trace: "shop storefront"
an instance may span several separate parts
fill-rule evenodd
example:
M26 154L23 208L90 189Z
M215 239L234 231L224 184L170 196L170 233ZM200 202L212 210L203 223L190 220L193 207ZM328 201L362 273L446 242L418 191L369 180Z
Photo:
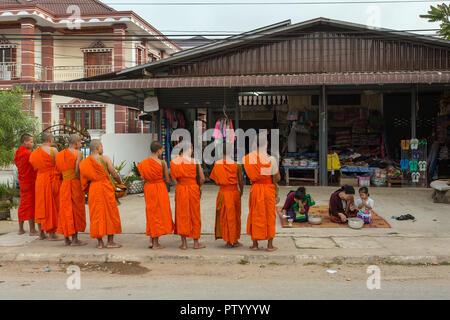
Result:
M234 128L280 129L280 164L286 183L309 183L323 185L338 183L384 186L390 185L427 186L430 180L448 175L450 64L450 44L436 39L382 29L372 29L359 25L321 18L296 24L286 21L183 52L153 63L101 76L83 79L69 83L39 83L23 85L26 89L105 102L115 101L120 97L120 103L146 110L144 101L151 96L156 97L158 111L150 112L158 134L167 139L169 130L182 126L193 131L193 121L202 120L206 128L214 128L217 122L225 117L231 120Z

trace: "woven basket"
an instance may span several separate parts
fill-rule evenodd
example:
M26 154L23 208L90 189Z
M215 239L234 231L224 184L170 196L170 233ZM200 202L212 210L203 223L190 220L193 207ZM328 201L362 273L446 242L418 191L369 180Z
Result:
M130 185L128 189L128 194L134 194L143 193L144 191L144 189L145 181L141 180L134 180Z

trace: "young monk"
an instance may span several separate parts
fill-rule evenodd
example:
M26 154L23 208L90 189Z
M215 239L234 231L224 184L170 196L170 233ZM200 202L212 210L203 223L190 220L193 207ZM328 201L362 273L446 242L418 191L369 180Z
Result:
M121 234L121 224L117 202L115 196L115 191L111 175L118 184L122 184L122 180L115 170L109 157L103 155L103 147L101 141L97 139L92 139L90 145L91 155L82 161L79 166L80 170L80 177L82 190L89 195L88 201L89 205L90 229L90 236L98 240L97 248L101 249L105 247L102 237L108 236L106 248L121 248L120 244L114 242L114 234Z
M35 188L36 172L30 163L29 160L34 143L33 137L28 134L23 134L20 139L21 145L15 154L14 161L18 171L19 184L21 199L18 210L19 230L18 234L20 235L25 233L24 226L24 222L28 220L30 232L29 233L30 236L35 236L39 235L35 228L35 224L34 220L35 214Z
M153 141L150 146L151 156L137 165L139 171L142 177L146 182L144 189L146 208L147 225L146 226L146 235L151 237L149 247L155 249L161 249L165 248L159 242L159 236L173 233L174 225L172 219L172 212L170 206L170 201L166 183L170 183L169 171L167 167L166 162L160 159L163 152L163 145L158 141Z
M241 197L243 193L243 186L244 188L242 166L237 164L232 160L231 155L233 150L231 144L224 144L223 159L215 162L210 178L216 182L220 187L216 202L216 211L215 234L216 240L222 238L226 243L226 248L240 247L242 244L238 242L241 232Z
M337 223L346 223L348 218L357 216L358 210L354 203L354 197L355 191L352 186L345 185L333 193L330 198L329 205L329 209L330 221Z
M65 235L65 245L80 246L88 244L78 239L78 232L84 232L86 225L85 200L85 195L81 188L79 169L79 164L82 159L82 155L80 151L81 145L81 140L80 136L74 134L69 137L69 147L56 155L56 166L59 172L61 172L63 180L60 189L59 199L60 205L57 233ZM72 235L72 241L70 238Z
M249 214L247 222L247 234L251 236L254 244L249 248L255 251L259 249L258 244L258 240L268 240L267 251L274 251L278 249L273 246L273 239L275 236L276 212L275 214L276 196L276 184L280 179L278 168L274 168L270 157L267 153L267 139L261 139L259 147L257 147L257 142L255 138L252 149L254 150L243 158L244 168L252 184L250 191L249 204Z
M35 220L40 226L40 240L47 239L45 232L49 233L48 240L53 241L64 240L55 234L58 224L58 208L60 180L60 175L56 169L55 158L58 152L56 148L52 147L53 143L53 135L47 131L42 134L42 145L32 152L30 156L29 161L37 172L37 176L35 186Z
M205 179L203 171L200 165L196 160L191 157L192 151L192 145L188 143L184 143L183 153L170 162L171 172L172 179L177 180L175 195L175 233L181 236L182 243L180 249L187 250L187 237L194 239L194 249L200 249L206 247L199 242L201 231L200 196L200 186L204 183ZM198 174L199 182L196 181Z

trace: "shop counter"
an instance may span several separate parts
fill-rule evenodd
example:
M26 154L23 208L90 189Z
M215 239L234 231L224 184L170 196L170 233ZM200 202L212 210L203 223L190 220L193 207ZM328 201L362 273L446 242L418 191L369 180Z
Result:
M305 181L309 181L314 182L315 185L318 185L318 171L319 167L317 166L283 166L286 178L286 185L289 186L289 184L290 180ZM314 172L314 178L296 177L290 177L290 171L293 170L313 170Z

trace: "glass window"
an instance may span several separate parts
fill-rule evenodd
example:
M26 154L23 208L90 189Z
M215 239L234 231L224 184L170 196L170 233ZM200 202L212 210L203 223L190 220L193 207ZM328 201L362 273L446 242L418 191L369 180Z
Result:
M76 110L75 113L75 125L77 128L81 128L82 124L81 121L82 123L82 115L81 110Z
M66 122L66 123L71 124L73 120L72 117L72 110L64 110L64 118Z
M84 128L85 129L91 129L91 110L87 109L89 110L85 110Z
M99 109L95 109L94 114L94 129L101 129L101 111L103 110Z

